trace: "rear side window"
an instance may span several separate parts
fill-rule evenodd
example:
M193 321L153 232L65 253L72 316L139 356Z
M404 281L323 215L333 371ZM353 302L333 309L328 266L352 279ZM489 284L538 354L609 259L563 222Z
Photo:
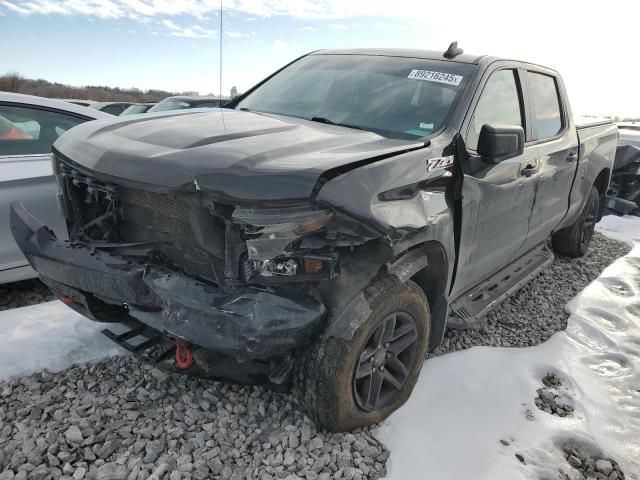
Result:
M514 69L495 71L485 85L475 109L466 138L468 148L475 151L477 147L479 135L483 125L487 124L494 125L507 125L524 127L523 123L520 96Z
M26 107L0 105L0 156L13 155L21 155L44 154L50 153L53 142L63 133L67 130L87 120L62 113Z
M532 96L535 114L534 121L534 130L536 139L544 139L553 137L559 133L563 128L561 110L559 96L556 81L553 77L535 72L528 72L529 84Z

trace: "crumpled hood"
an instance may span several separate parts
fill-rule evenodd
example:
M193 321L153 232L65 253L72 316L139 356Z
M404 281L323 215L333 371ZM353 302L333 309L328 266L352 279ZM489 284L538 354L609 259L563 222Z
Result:
M330 169L381 156L386 156L423 146L422 142L387 139L373 133L287 117L266 115L227 109L208 109L198 111L137 115L123 119L94 121L81 124L59 138L54 145L54 150L74 162L103 176L152 186L164 190L199 188L214 193L220 198L250 202L296 201L309 198L320 175Z

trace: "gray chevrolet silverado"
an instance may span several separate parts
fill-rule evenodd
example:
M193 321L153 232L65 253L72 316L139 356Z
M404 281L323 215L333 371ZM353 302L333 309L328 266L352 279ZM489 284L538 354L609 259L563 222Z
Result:
M53 164L70 240L62 241L18 203L11 207L12 232L29 262L62 301L91 319L126 324L124 333L103 332L126 348L161 366L208 378L294 387L310 416L327 429L344 430L378 422L404 403L414 387L426 355L441 342L446 328L463 328L481 321L486 312L536 275L557 255L583 256L603 210L618 134L613 123L575 125L561 77L553 70L525 62L464 54L454 44L445 52L410 50L334 50L313 52L294 61L220 109L91 122L75 128L54 143Z

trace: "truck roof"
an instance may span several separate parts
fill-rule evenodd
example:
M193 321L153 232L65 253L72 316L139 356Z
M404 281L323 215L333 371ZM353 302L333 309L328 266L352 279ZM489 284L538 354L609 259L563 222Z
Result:
M325 54L346 55L360 55L383 56L389 56L435 60L447 61L461 63L477 64L481 59L489 57L482 55L476 55L463 53L452 59L448 59L444 57L444 51L439 51L416 49L388 48L355 48L353 49L335 49L319 50L311 53L310 55L321 55Z
M309 53L309 55L321 55L325 54L342 55L360 55L385 56L413 58L480 65L488 65L496 61L501 61L517 62L523 65L529 65L545 69L558 75L557 71L546 66L531 62L509 58L504 58L488 55L484 55L468 54L464 53L456 56L452 59L444 58L444 51L440 51L417 49L387 48L356 48L352 49L332 49L320 50Z

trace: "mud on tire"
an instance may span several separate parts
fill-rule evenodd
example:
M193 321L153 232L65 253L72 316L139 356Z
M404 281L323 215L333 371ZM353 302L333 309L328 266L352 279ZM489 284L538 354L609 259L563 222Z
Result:
M314 344L308 347L298 359L294 390L309 416L320 426L331 431L343 431L378 423L406 402L412 391L427 353L430 324L429 306L424 292L411 280L403 284L396 277L382 277L366 288L365 295L370 311L366 319L361 319L360 326L349 340L335 337L321 338ZM373 393L380 381L379 396L373 401ZM415 335L415 341L410 339Z
M574 224L553 234L551 239L554 252L563 255L571 257L581 257L587 252L595 227L599 210L600 195L595 185L591 190L581 213Z

